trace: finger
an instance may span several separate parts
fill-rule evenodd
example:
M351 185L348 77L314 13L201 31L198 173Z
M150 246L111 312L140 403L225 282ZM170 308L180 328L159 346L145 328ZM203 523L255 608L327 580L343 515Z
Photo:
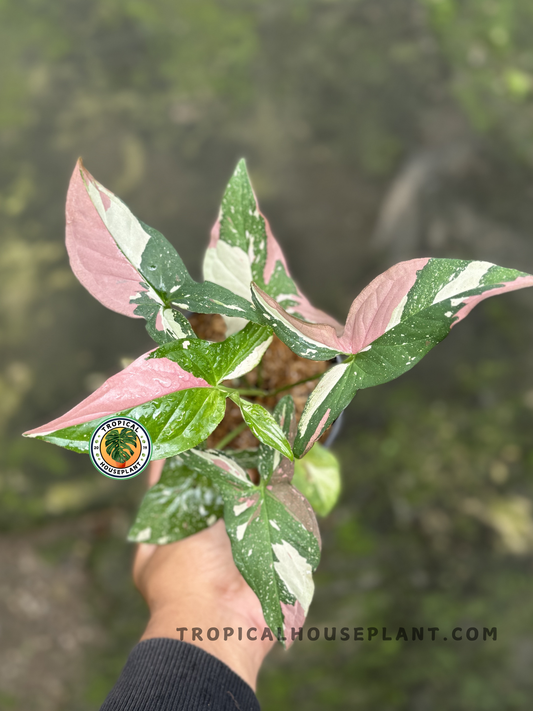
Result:
M166 460L162 459L160 460L156 460L151 462L149 466L148 475L148 486L149 488L158 482Z
M138 544L134 556L132 573L134 582L137 588L141 591L141 580L143 572L147 563L158 547L156 544Z
M137 545L133 562L133 577L135 585L140 589L140 582L143 571L148 561L158 547L156 544L144 544L142 543ZM148 488L150 488L159 481L166 459L156 460L151 462L148 469Z

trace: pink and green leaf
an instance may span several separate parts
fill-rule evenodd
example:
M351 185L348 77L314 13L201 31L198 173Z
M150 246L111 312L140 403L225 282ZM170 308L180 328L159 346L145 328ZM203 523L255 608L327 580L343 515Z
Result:
M107 307L128 316L146 318L150 326L150 333L158 342L193 334L185 319L178 324L162 314L169 306L169 295L181 285L192 281L181 259L170 243L156 230L144 224L134 216L124 203L92 177L79 160L75 168L68 189L66 212L66 244L73 272L90 293Z
M350 310L344 331L340 336L331 332L326 324L318 325L298 323L285 313L280 316L281 328L272 314L280 310L268 296L254 288L255 302L279 337L304 357L319 358L309 352L312 347L319 351L310 341L332 348L352 356L341 366L336 366L327 372L311 395L302 415L294 448L296 456L302 456L339 413L339 405L347 393L388 382L412 368L426 353L447 336L453 326L464 318L477 303L492 296L532 286L533 276L485 262L441 259L418 259L396 265L373 281L355 300Z
M145 353L124 370L109 379L97 390L66 414L45 425L25 433L26 436L41 439L80 453L87 453L91 436L98 424L109 417L133 417L147 428L153 442L153 459L172 456L205 440L223 418L225 410L225 394L209 386L208 382L185 371L177 364L166 359L148 360Z
M67 198L66 216L67 220L66 243L73 272L90 293L108 308L131 317L142 317L147 320L149 333L157 342L163 343L175 338L195 337L187 321L179 314L172 314L174 303L180 308L203 313L225 313L241 315L249 320L257 320L248 300L242 299L217 284L197 284L190 276L177 252L162 234L137 219L122 201L102 185L85 169L80 160L77 164L70 182Z
M273 300L257 283L252 285L253 302L279 337L301 356L318 360L338 354L357 354L366 350L387 332L403 326L409 319L420 319L419 329L421 338L428 321L440 320L444 323L447 332L477 304L485 298L533 285L533 276L485 262L461 260L424 258L402 262L392 267L372 281L352 303L343 331L338 332L326 322L311 324L294 317Z

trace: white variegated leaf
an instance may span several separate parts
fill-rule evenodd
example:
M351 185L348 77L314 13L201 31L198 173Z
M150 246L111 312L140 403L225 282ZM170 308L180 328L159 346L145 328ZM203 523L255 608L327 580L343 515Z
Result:
M199 339L194 340L187 338L172 342L164 345L153 353L153 358L165 358L180 364L184 369L198 377L202 377L210 384L214 386L227 379L239 378L257 366L272 340L272 333L271 329L257 324L249 323L243 330L219 343L212 343Z
M291 485L292 465L285 457L267 485L264 481L258 487L250 481L245 471L235 472L235 462L220 452L209 450L204 452L193 449L180 454L180 459L188 466L211 478L220 490L224 499L224 518L236 565L261 602L265 620L276 636L288 646L292 641L291 631L299 629L303 624L313 596L314 586L312 575L320 560L320 538L313 510L302 494Z
M239 407L244 420L254 435L260 442L273 448L292 461L293 454L288 440L283 431L270 413L262 406L258 404L250 402L242 398L234 391L228 395Z
M218 219L211 232L211 239L205 255L203 269L205 279L225 287L243 299L251 301L250 284L253 280L291 313L311 322L328 322L334 327L340 327L336 321L323 312L314 308L302 294L291 277L283 254L272 233L269 223L261 213L247 171L245 161L240 160L224 194ZM229 335L240 330L246 323L242 318L227 318ZM235 313L227 316L240 316Z
M223 500L218 490L211 480L199 473L186 467L175 457L166 460L160 479L145 495L135 521L128 534L128 541L163 545L183 539L212 525L223 515Z
M286 437L289 442L293 441L296 433L295 410L294 399L288 394L277 403L273 413L273 417ZM262 478L267 482L280 464L282 455L279 451L263 443L259 445L258 458L258 471Z

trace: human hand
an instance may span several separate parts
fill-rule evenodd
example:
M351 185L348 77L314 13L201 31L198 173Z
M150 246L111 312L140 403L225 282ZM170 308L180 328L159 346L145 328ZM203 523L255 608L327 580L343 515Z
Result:
M222 519L212 526L183 540L166 545L140 544L137 549L133 569L134 582L147 602L150 612L150 619L141 640L159 637L180 639L200 647L225 663L255 690L257 675L263 660L275 643L267 638L261 642L262 630L267 627L258 598L243 578L234 563L230 543ZM150 487L158 481L165 461L161 460L150 464L148 483ZM207 629L215 627L220 633L218 639L211 641L206 638ZM257 640L250 640L246 634L250 628L257 628ZM224 628L232 628L235 633L224 640ZM201 639L191 631L193 627L202 629ZM238 639L238 628L242 628L242 640ZM176 629L189 628L181 633Z

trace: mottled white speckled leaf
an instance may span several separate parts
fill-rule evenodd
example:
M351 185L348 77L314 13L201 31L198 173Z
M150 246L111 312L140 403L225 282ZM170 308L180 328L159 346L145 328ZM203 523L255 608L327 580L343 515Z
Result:
M63 416L45 425L25 433L26 436L38 438L80 453L87 453L91 436L95 428L103 421L113 416L130 416L146 427L152 440L154 459L172 456L205 440L223 418L225 410L225 393L209 386L206 381L185 371L177 364L167 359L147 359L148 354L144 354L125 369L109 379L91 395Z
M249 323L243 330L219 343L211 343L198 339L194 340L184 339L167 344L158 349L153 353L153 357L158 358L163 357L180 364L184 369L198 377L202 377L212 385L216 385L225 379L237 379L257 366L272 340L272 332L269 328L255 324Z
M174 458L166 460L160 479L146 494L142 502L135 521L128 534L128 540L162 545L183 539L212 525L223 516L223 500L215 484L202 474L190 469Z
M295 461L293 484L307 499L317 514L321 516L327 516L336 504L339 496L341 487L340 468L340 463L331 451L317 442L309 452L301 459Z
M259 452L258 448L252 449L246 449L236 450L228 448L224 450L224 454L238 463L241 468L246 469L256 469L258 466Z
M273 412L273 417L288 440L290 442L294 440L295 432L295 406L293 398L288 394L278 402ZM279 466L281 459L281 453L275 449L261 442L258 452L258 470L260 475L265 481L269 480L275 469Z
M293 454L289 443L283 431L270 413L262 406L243 399L234 392L228 395L239 407L244 420L252 432L259 441L273 448L291 460L293 459Z
M192 449L181 454L180 458L187 466L196 470L213 480L221 492L224 500L224 520L231 543L235 563L245 579L257 595L261 603L266 622L272 631L288 646L292 643L291 629L298 629L303 625L314 591L312 575L320 560L320 539L315 514L304 496L291 485L292 465L285 457L267 485L263 482L258 486L253 484L246 473L233 460L214 450L203 451Z
M220 314L226 316L235 317L249 321L262 323L262 319L250 302L220 285L208 281L197 283L192 281L171 294L171 305L193 312L208 314Z
M265 217L261 213L247 173L245 161L240 160L223 196L219 217L212 230L210 242L204 260L203 270L205 279L225 287L245 300L250 301L250 284L253 280L291 313L311 322L325 321L335 327L339 327L336 321L323 312L315 309L301 293L290 276L285 259ZM233 333L244 325L243 319L228 319L228 332Z

